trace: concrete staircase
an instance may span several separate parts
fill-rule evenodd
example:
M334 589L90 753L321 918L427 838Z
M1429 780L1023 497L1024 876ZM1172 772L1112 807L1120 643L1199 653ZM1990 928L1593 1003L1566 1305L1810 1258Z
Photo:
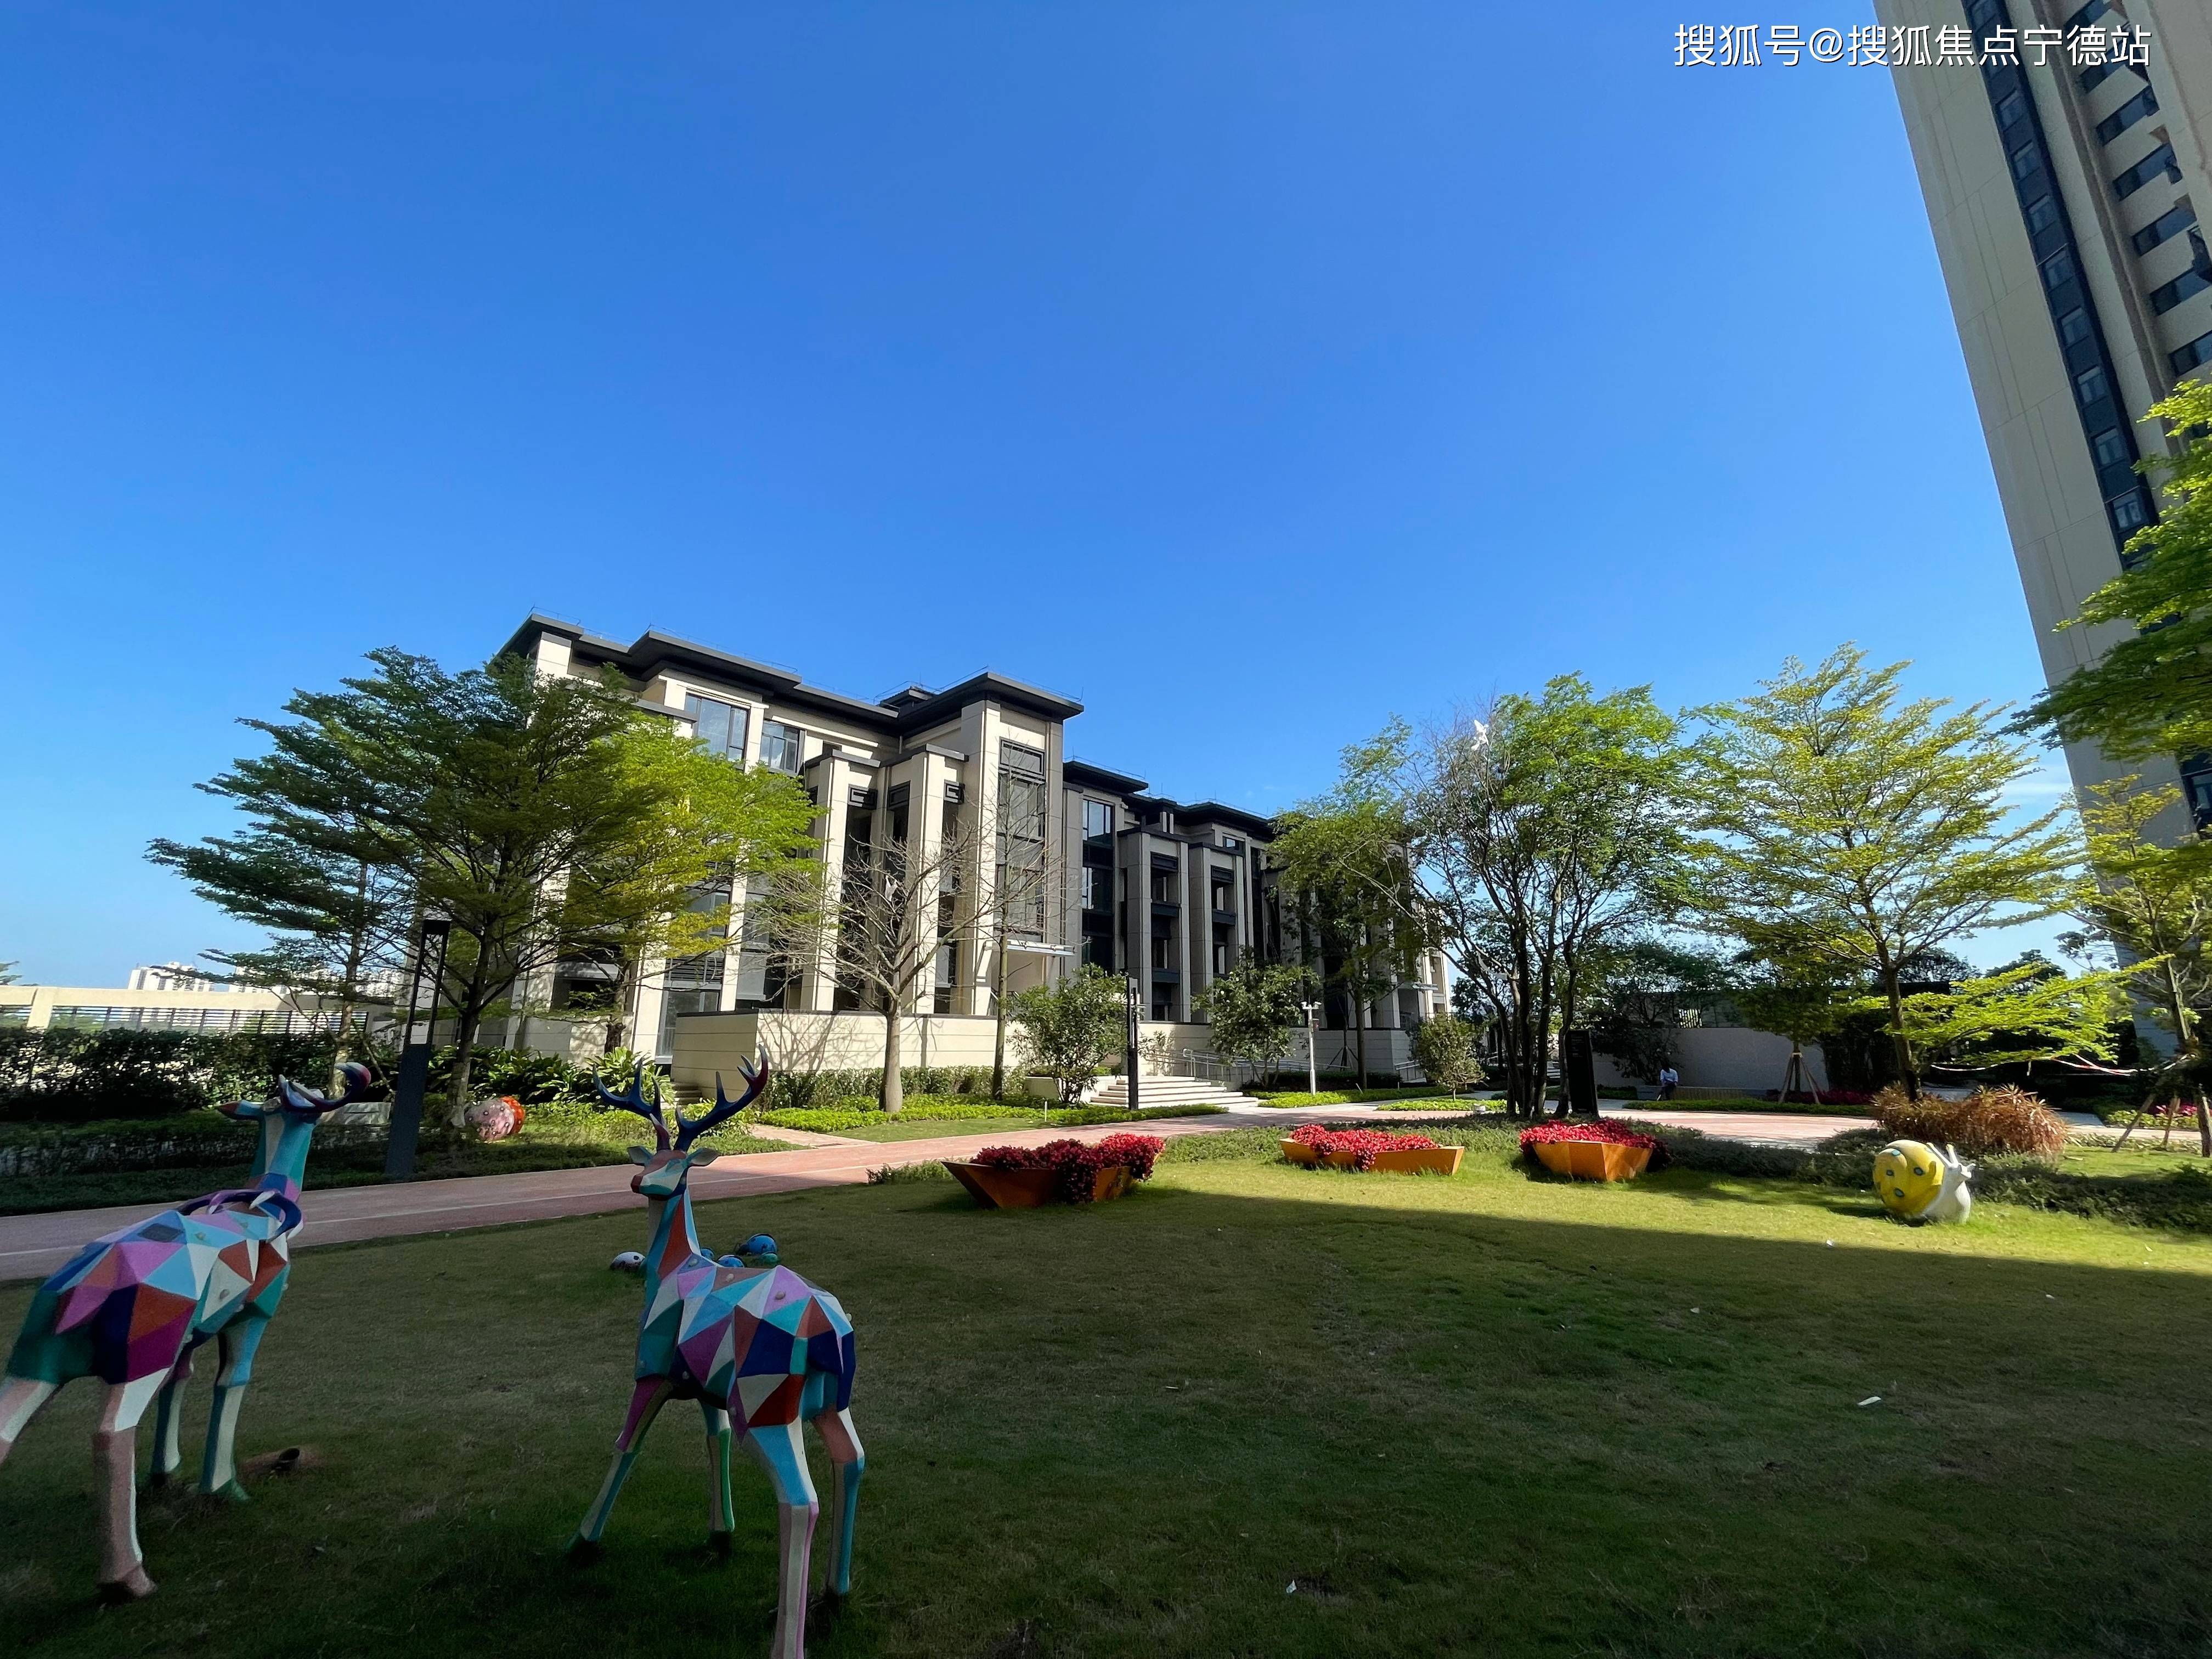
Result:
M1254 1103L1249 1097L1223 1085L1189 1078L1146 1075L1139 1080L1139 1106L1147 1110L1172 1106L1206 1105L1225 1107L1249 1107ZM1127 1079L1117 1075L1108 1081L1086 1103L1095 1107L1126 1109L1129 1105Z

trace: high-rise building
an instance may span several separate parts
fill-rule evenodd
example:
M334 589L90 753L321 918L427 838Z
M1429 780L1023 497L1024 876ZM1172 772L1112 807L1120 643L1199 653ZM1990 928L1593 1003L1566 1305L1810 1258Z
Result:
M2190 0L1875 0L1895 44L1889 58L2048 681L2056 684L2124 637L2112 629L2057 629L2120 568L2127 540L2159 512L2156 489L2135 471L2139 458L2166 452L2170 441L2146 410L2181 380L2212 372L2212 261L2195 200L2212 192L2212 8ZM2212 756L2116 766L2091 746L2070 746L2068 764L2080 785L2133 771L2157 782L2179 781L2199 826L2212 826Z

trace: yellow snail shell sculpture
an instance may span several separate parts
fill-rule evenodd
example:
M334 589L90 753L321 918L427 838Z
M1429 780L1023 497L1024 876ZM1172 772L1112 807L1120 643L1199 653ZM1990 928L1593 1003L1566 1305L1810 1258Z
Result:
M1885 1146L1875 1158L1875 1182L1882 1205L1892 1214L1911 1222L1962 1222L1971 1215L1972 1198L1969 1180L1973 1170L1948 1148L1940 1150L1917 1140L1899 1140Z

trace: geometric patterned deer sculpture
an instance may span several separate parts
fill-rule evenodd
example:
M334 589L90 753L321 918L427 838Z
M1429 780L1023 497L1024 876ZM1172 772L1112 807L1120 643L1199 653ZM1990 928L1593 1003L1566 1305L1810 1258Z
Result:
M817 1428L835 1470L826 1588L836 1595L848 1593L863 1453L849 1411L855 1367L853 1328L837 1300L781 1265L754 1267L702 1249L694 1226L687 1176L717 1155L697 1139L756 1100L768 1083L766 1056L757 1069L742 1067L748 1087L735 1102L726 1097L718 1075L715 1106L694 1121L676 1114L673 1141L659 1104L646 1097L641 1065L626 1096L598 1090L603 1104L642 1115L653 1128L656 1146L629 1149L639 1169L631 1188L648 1199L653 1229L644 1263L645 1288L633 1394L604 1486L572 1540L571 1556L586 1562L599 1554L599 1540L647 1430L668 1399L696 1399L704 1415L708 1452L711 1541L726 1550L732 1525L731 1457L732 1432L766 1471L780 1507L779 1590L773 1659L802 1659L811 1540L818 1509L800 1431L806 1420Z
M343 1094L333 1100L280 1079L277 1098L266 1104L239 1103L220 1109L261 1127L251 1188L216 1191L94 1241L42 1285L33 1298L0 1382L0 1463L31 1418L61 1386L80 1376L96 1376L108 1386L106 1402L93 1439L103 1515L102 1595L112 1601L151 1595L136 1534L136 1429L149 1403L158 1403L152 1481L162 1483L178 1468L181 1397L197 1347L214 1338L222 1353L202 1470L202 1491L242 1502L234 1460L236 1421L258 1346L288 1285L290 1243L301 1226L300 1189L312 1133L324 1115L366 1095L372 1076L366 1066L346 1064Z

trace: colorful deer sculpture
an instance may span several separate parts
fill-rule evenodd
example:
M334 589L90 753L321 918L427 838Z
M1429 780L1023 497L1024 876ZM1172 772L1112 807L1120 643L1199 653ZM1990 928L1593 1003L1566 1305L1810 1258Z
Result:
M849 1589L853 1528L865 1458L849 1411L855 1364L853 1328L838 1302L780 1264L748 1267L735 1257L718 1258L701 1247L694 1225L687 1176L717 1154L696 1140L759 1097L769 1076L765 1055L757 1069L744 1068L748 1087L737 1101L727 1099L717 1076L715 1106L694 1121L677 1113L673 1143L660 1106L646 1097L641 1067L623 1097L599 1090L603 1104L638 1114L653 1127L657 1146L630 1148L630 1159L641 1166L631 1187L648 1199L653 1226L643 1267L646 1284L635 1365L635 1387L605 1483L571 1543L572 1556L590 1561L647 1430L669 1398L697 1399L704 1416L708 1448L711 1542L726 1549L732 1523L731 1456L733 1419L741 1442L766 1471L780 1506L780 1586L773 1659L802 1659L811 1540L818 1509L799 1429L810 1419L820 1433L835 1469L827 1588L840 1596Z
M198 1345L215 1338L222 1352L202 1471L203 1492L243 1501L234 1455L238 1415L258 1348L288 1285L290 1242L301 1225L301 1185L313 1130L327 1113L364 1097L372 1079L366 1066L344 1066L345 1092L333 1100L283 1079L269 1104L240 1103L222 1109L261 1127L252 1188L214 1192L92 1242L36 1291L0 1380L0 1463L32 1417L64 1382L94 1376L107 1385L107 1400L94 1437L103 1513L102 1594L112 1601L140 1598L153 1593L137 1539L135 1487L137 1426L148 1405L158 1401L152 1481L161 1483L178 1468L181 1395Z

